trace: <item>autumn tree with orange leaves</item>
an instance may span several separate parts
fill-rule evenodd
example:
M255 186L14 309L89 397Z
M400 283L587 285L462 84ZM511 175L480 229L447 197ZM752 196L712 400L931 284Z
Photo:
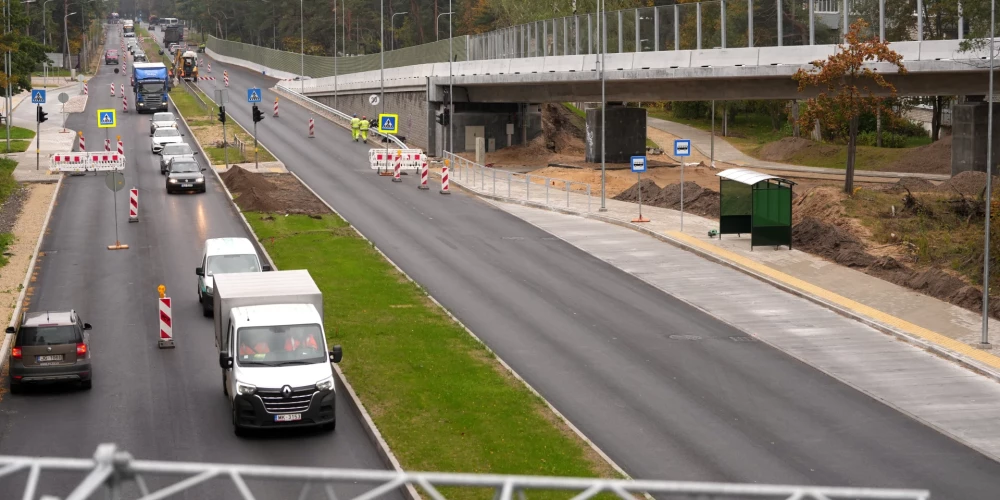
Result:
M869 65L876 62L891 63L897 67L899 73L906 73L901 55L890 49L887 41L881 42L876 37L864 36L868 24L862 19L852 24L843 44L825 61L813 61L811 70L800 69L792 78L798 82L799 93L814 86L822 89L816 97L808 99L806 109L800 118L802 124L808 128L817 119L827 128L842 128L846 123L849 133L845 185L845 192L852 195L855 166L859 117L864 113L883 113L889 110L885 96L896 97L896 88Z

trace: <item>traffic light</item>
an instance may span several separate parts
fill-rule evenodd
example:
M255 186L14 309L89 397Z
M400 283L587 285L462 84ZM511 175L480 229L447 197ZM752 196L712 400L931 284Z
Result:
M42 123L46 121L47 121L47 117L48 113L43 111L43 107L39 106L37 108L37 114L36 119L38 123Z
M264 118L263 114L260 110L257 105L253 105L253 119L254 123L262 121Z
M440 113L436 114L436 120L439 124L447 126L450 122L450 111L447 107Z
M218 118L220 122L225 123L226 123L226 113L225 108L224 106L220 106L219 111Z

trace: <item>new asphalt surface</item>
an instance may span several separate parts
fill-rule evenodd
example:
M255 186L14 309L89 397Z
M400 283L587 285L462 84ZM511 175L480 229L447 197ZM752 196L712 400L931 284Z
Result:
M624 469L636 478L927 488L937 498L992 499L1000 487L1000 465L970 449L762 343L727 341L743 333L514 217L457 190L450 196L416 189L417 179L411 175L398 184L377 175L368 167L368 146L350 141L349 131L317 118L315 140L306 137L309 112L287 100L281 100L280 119L270 116L275 80L253 71L212 61L214 80L199 83L208 95L222 86L223 69L230 74L228 113L248 130L253 126L245 91L252 86L264 89L265 120L259 124L260 141L462 321ZM684 342L687 334L719 342ZM725 283L705 282L704 287L726 287Z
M102 174L66 177L40 251L38 279L31 284L29 311L76 309L94 328L92 335L94 382L92 391L52 387L16 395L4 394L0 403L0 454L69 457L91 457L99 443L111 442L143 459L360 468L383 468L374 447L340 393L337 397L338 428L334 433L314 432L268 433L245 439L235 437L214 346L212 319L203 317L197 299L196 270L206 237L248 236L215 177L207 171L208 193L166 195L157 157L150 152L149 115L121 114L121 97L108 97L108 82L128 85L128 77L112 74L112 66L105 66L89 85L91 94L86 113L73 115L66 126L84 131L92 150L103 149L104 132L96 127L96 108L117 108L119 124L109 135L122 134L127 157L126 188L139 187L140 222L129 224L127 218L128 190L119 191L117 201L119 238L131 248L109 252L105 246L115 243L114 200ZM175 349L158 349L156 341L158 329L157 284L164 283L173 301ZM214 480L178 498L234 498L237 492L228 481ZM40 493L65 497L79 475L46 475ZM297 486L251 483L259 498L297 498ZM0 479L0 498L10 497L3 493L23 484L24 473L13 479ZM338 493L355 495L367 488L346 484ZM114 33L108 35L109 47L116 47L119 40ZM312 498L326 498L314 487ZM154 486L164 481L146 478Z

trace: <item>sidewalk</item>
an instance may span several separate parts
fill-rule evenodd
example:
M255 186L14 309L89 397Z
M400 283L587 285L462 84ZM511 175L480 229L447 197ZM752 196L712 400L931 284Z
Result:
M14 176L18 182L57 182L58 177L48 174L49 154L70 152L75 149L77 136L76 131L67 128L63 134L63 105L59 102L57 96L64 91L71 96L65 107L66 114L83 111L86 106L87 96L78 95L80 91L79 84L74 83L68 86L47 90L47 103L43 105L43 110L48 113L48 120L40 125L41 135L35 137L25 152L10 155L18 161L18 165L15 169ZM35 106L28 101L21 100L21 105L15 107L12 116L12 125L35 130L36 126ZM40 150L38 156L38 164L36 169L36 147ZM23 93L19 97L26 99L30 93Z
M796 250L757 247L751 253L748 238L708 239L707 231L718 227L718 222L686 213L683 233L679 230L681 213L668 209L643 206L643 215L653 221L640 226L630 222L637 214L637 205L608 199L606 212L599 212L599 195L589 200L585 194L562 191L544 183L529 183L500 171L494 182L492 168L474 176L460 164L453 172L451 182L495 200L494 205L697 308L794 357L1000 461L1000 430L995 426L1000 413L1000 357L967 345L978 340L979 315ZM993 324L990 335L1000 335L1000 328Z
M715 152L714 156L715 161L748 168L763 169L778 171L833 175L844 176L844 170L827 168L800 166L757 159L745 154L733 146L723 137L716 135L714 148ZM711 133L694 127L653 117L647 117L647 126L681 138L692 140L692 147L707 158L711 156L710 146L711 142ZM907 177L941 181L949 179L950 175L870 171L866 170L856 170L856 177L900 178ZM668 156L672 151L672 145L661 145Z

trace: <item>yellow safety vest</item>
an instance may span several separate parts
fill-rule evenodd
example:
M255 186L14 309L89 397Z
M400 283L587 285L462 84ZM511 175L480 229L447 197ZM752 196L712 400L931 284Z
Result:
M361 130L368 130L369 128L369 121L367 120L361 120L360 127Z
M351 120L351 128L356 130L360 128L361 121L359 118L355 117Z

